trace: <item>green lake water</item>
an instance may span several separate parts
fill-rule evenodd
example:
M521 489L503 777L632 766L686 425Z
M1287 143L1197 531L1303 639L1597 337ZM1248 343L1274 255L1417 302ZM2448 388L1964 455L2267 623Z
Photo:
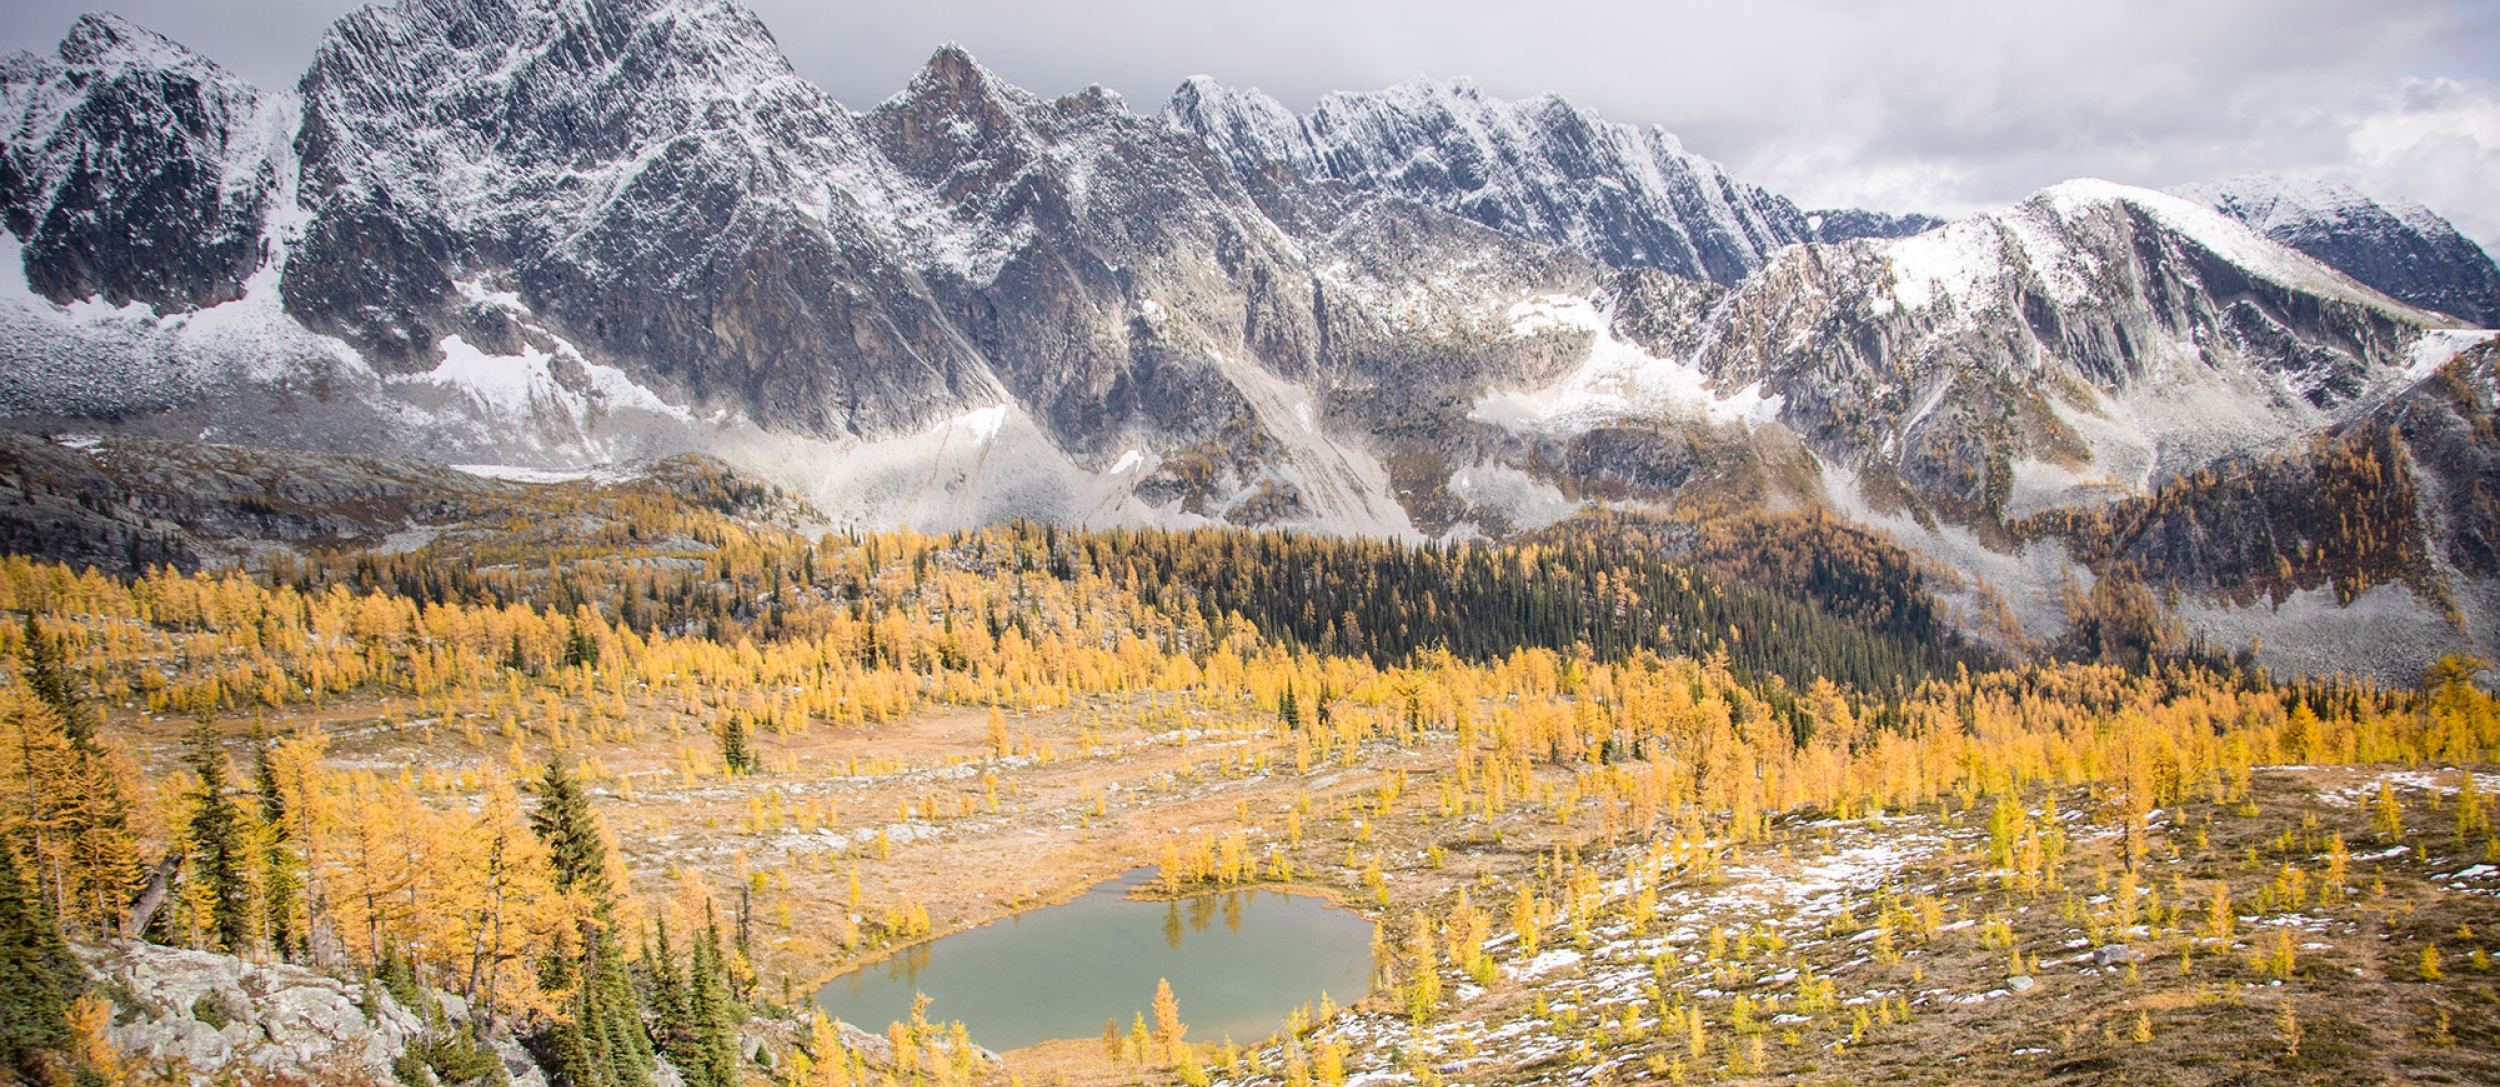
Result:
M1254 1041L1277 1031L1292 1010L1325 994L1342 1006L1365 996L1371 977L1372 922L1317 898L1268 890L1244 890L1167 902L1128 900L1127 891L1154 878L1152 869L1138 869L1094 888L1074 901L1027 912L920 945L831 981L814 998L827 1014L874 1033L908 1016L915 992L930 996L929 1021L961 1020L975 1043L1001 1052L1049 1040L1100 1037L1107 1017L1116 1018L1124 1034L1138 1013L1149 1016L1158 980L1169 979L1191 1042Z

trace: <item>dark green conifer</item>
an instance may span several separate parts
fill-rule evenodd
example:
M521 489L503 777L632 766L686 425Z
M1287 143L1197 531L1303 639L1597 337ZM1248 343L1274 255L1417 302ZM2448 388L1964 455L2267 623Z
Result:
M747 726L742 714L733 713L727 716L716 735L725 772L732 777L761 771L760 757L750 744Z
M303 884L302 859L296 854L287 821L286 799L270 749L270 740L264 731L255 728L255 787L259 801L262 832L260 843L260 879L263 911L269 944L282 957L292 961L300 952L302 939L294 920Z
M214 720L204 711L186 737L190 750L185 760L200 779L192 798L188 833L192 876L208 889L209 916L200 919L212 948L237 953L250 946L254 897L250 872L254 862L250 831L244 813L231 794L226 756Z
M77 696L69 672L64 648L59 641L42 630L30 611L24 622L23 637L25 644L23 675L30 692L56 712L71 743L82 754L92 753L95 719Z
M531 828L548 847L558 890L580 892L595 903L604 918L612 909L612 893L606 868L606 850L586 795L570 774L560 757L547 763L539 790L539 806L530 815Z
M599 646L596 638L576 619L571 622L567 640L566 663L567 667L579 667L597 664L599 655Z
M692 1039L688 984L670 939L665 917L657 921L655 943L644 957L651 980L652 994L650 1004L656 1026L658 1048L675 1060L682 1060Z
M655 1063L645 1030L642 1003L625 968L623 950L610 930L614 910L613 889L608 877L606 848L586 795L560 759L549 762L538 790L540 804L530 817L533 830L548 847L553 877L558 889L582 895L591 904L591 913L580 923L575 951L560 954L547 965L543 979L549 988L567 992L566 1012L542 1031L537 1047L551 1065L559 1084L569 1087L649 1087Z
M37 1076L43 1052L64 1049L68 1040L67 1008L79 987L79 972L54 919L22 875L15 849L0 843L0 1076L14 1073L30 1083L46 1082Z
M706 928L693 950L688 993L688 1047L677 1059L690 1087L738 1087L738 1023L741 1017L729 990L718 927L707 910Z

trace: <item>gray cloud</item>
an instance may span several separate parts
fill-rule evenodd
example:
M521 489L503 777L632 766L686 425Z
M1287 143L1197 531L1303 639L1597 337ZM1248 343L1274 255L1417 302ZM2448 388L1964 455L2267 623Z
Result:
M2005 204L2047 183L2083 175L2154 187L2260 169L2332 171L2381 194L2418 197L2500 250L2500 5L2488 0L2116 0L2082 5L1979 0L1692 2L1408 0L1265 0L1259 3L1177 4L1164 0L1069 0L1055 5L982 0L826 4L795 0L753 0L798 70L856 109L897 91L938 43L958 40L1004 77L1046 96L1103 83L1147 111L1192 73L1262 88L1301 108L1332 89L1371 89L1415 74L1471 76L1490 93L1513 98L1551 91L1617 120L1664 126L1740 174L1806 202L1954 213ZM329 20L353 5L329 0L125 0L116 9L270 86L291 83ZM43 0L0 0L0 47L48 50L77 8Z

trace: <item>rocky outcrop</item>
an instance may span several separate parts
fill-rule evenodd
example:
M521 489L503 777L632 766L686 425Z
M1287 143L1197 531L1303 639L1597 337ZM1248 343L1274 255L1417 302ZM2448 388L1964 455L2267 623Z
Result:
M1925 232L1946 225L1945 220L1922 214L1897 214L1859 209L1824 209L1807 212L1807 220L1816 241L1834 243L1863 238L1901 238Z
M56 302L99 297L114 307L135 302L165 314L192 310L236 298L264 257L263 232L278 184L278 146L286 137L284 108L261 92L179 45L110 14L87 14L76 20L51 59L22 53L0 59L0 124L7 125L7 143L0 147L0 220L23 247L23 274L35 292Z
M213 1083L247 1069L296 1073L326 1069L371 1082L395 1082L392 1066L424 1026L420 1016L403 1007L379 984L346 982L294 965L256 963L223 955L131 942L79 951L90 974L116 1000L117 1014L109 1036L125 1057L150 1065L172 1064L188 1072L195 1084ZM466 1008L447 996L454 1019L465 1018Z

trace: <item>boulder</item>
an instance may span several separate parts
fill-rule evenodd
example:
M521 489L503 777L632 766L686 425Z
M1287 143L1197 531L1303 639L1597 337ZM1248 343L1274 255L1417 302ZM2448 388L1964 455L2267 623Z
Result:
M2092 954L2093 963L2097 966L2109 966L2137 962L2144 958L2143 954L2127 945L2113 943L2098 948Z
M244 1066L271 1071L330 1070L379 1082L395 1082L391 1067L424 1023L379 986L345 982L303 967L136 942L77 949L90 975L115 994L122 1009L110 1037L125 1054L149 1064L172 1064L186 1069L194 1085L234 1076ZM515 1084L528 1082L516 1072Z

